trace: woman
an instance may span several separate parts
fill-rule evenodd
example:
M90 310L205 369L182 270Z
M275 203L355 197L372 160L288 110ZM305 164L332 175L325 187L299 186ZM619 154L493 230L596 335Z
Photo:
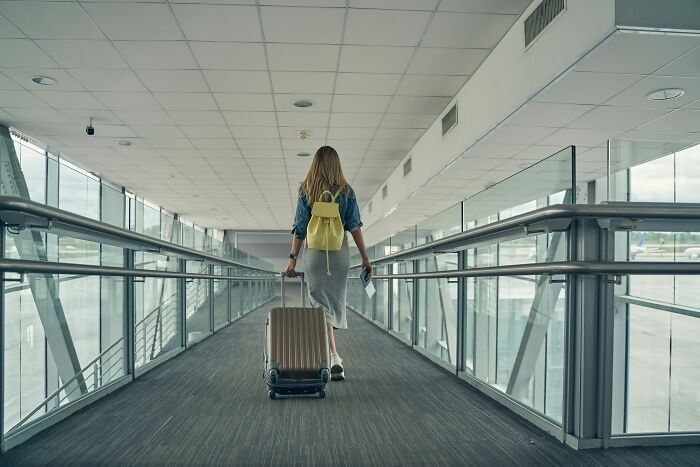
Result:
M324 191L339 192L336 201L339 205L339 211L344 230L351 233L362 257L362 264L371 275L372 269L366 250L361 229L362 225L357 201L353 190L344 177L337 152L331 146L323 146L316 152L306 178L300 185L294 225L290 260L285 273L289 277L296 277L296 262L303 242L306 236L308 223L311 217L311 207ZM312 306L320 308L325 312L328 325L329 346L331 353L331 380L344 380L344 370L341 359L337 352L333 333L333 329L346 329L346 289L349 270L349 252L347 235L344 235L341 251L328 251L330 274L327 274L326 251L306 248L304 254L305 276Z

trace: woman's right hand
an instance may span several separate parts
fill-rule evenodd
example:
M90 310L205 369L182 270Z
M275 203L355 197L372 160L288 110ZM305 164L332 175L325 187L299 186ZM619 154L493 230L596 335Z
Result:
M285 271L286 278L287 277L297 277L297 274L295 270L296 264L296 260L293 260L291 258Z
M367 280L368 278L368 280L372 278L372 266L368 259L367 261L363 261L362 265L368 272Z

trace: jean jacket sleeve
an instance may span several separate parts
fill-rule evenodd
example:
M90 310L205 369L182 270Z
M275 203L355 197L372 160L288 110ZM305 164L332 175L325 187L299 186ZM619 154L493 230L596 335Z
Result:
M357 201L354 191L350 187L348 195L346 207L343 222L345 230L351 232L355 231L363 226L360 215L359 207Z
M305 193L300 192L298 199L295 217L292 232L297 238L301 240L305 239L307 232L307 228L311 215L311 206L307 203Z

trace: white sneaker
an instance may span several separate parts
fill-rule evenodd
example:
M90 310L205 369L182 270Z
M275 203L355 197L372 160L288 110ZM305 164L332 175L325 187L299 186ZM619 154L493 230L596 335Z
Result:
M331 353L331 380L335 381L344 379L344 369L342 365L342 360L337 353Z

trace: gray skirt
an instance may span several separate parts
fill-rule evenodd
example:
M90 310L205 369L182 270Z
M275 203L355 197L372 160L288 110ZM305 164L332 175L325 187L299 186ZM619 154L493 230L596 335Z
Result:
M336 328L347 329L346 312L346 294L350 263L348 239L346 234L340 251L328 251L331 276L327 275L326 251L306 248L303 255L305 276L311 305L322 309L326 314L327 322Z

